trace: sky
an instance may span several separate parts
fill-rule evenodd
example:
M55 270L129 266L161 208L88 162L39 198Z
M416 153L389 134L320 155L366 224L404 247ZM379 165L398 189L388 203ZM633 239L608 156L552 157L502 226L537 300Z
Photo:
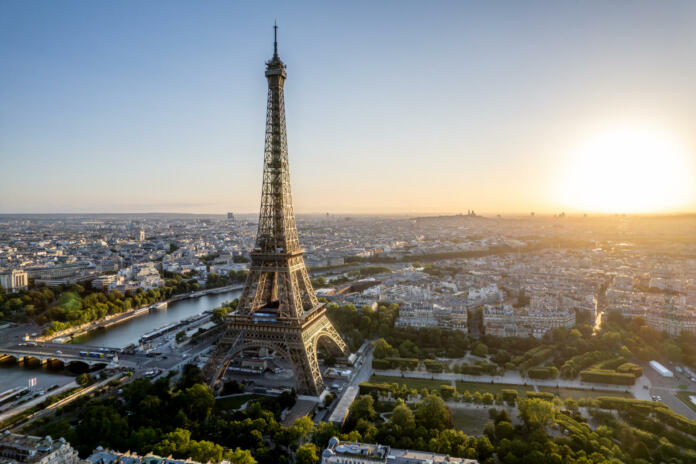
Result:
M436 214L465 212L498 213L601 211L603 206L637 212L696 212L696 191L689 186L696 177L696 1L679 1L419 1L343 2L121 1L117 2L4 0L0 2L0 213L77 213L122 212L253 213L259 208L266 105L264 63L272 54L272 24L279 22L279 54L287 65L286 102L290 165L296 213ZM660 179L646 179L620 172L634 158L608 163L601 176L595 176L594 163L602 164L603 150L582 153L601 134L627 127L665 136L682 158L672 169L650 170L672 155L650 152L641 160L642 172ZM637 183L661 201L633 205L603 200L602 186L624 176L614 187L630 200ZM594 202L583 202L577 188L594 192ZM666 186L687 183L667 200Z

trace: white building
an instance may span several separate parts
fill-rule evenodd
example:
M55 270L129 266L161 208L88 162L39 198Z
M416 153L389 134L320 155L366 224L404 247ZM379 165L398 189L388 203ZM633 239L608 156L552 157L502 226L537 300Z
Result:
M0 273L0 284L7 293L12 293L27 289L28 287L28 275L25 271L16 269L5 273Z
M423 451L394 449L386 445L351 442L342 442L334 436L329 442L327 447L322 453L321 464L406 464L479 464L476 460L453 457L448 455Z
M63 438L54 441L49 435L43 438L35 436L15 434L5 430L0 436L0 463L54 464L78 464L80 461L77 451Z

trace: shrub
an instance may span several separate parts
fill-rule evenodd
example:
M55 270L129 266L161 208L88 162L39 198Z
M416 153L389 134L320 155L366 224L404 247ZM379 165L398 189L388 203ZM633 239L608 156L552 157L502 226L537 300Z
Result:
M427 358L424 362L426 369L430 372L438 373L443 371L445 366L445 364L439 361L433 360L427 360Z
M580 372L580 377L581 381L596 383L602 383L620 385L634 385L636 377L632 374L615 372L615 371L596 369L588 369Z
M553 401L553 400L555 396L553 393L547 392L541 392L527 391L526 394L527 398L531 399L536 398L549 401Z
M503 400L507 402L508 404L512 405L516 402L518 397L518 393L517 390L511 389L502 389L501 392Z
M455 387L450 385L441 385L440 388L440 395L443 399L447 400L452 398L454 395L456 391Z
M543 367L535 367L531 368L527 371L527 375L531 378L536 379L551 379L555 378L558 374L558 369L553 366L547 366Z
M636 378L642 376L643 372L642 367L638 365L633 363L628 362L620 365L615 370L620 373L626 373L633 374Z

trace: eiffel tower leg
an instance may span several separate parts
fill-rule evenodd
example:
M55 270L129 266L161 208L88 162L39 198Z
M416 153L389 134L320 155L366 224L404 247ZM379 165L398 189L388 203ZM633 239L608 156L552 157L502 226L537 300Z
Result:
M215 392L222 389L222 379L227 368L232 359L235 352L239 351L239 347L243 340L243 333L238 333L233 337L226 337L218 343L213 354L206 363L202 371L204 378L208 379L210 388Z
M346 357L350 356L350 352L347 346L343 340L326 316L322 319L326 319L324 326L321 331L317 336L316 340L318 343L320 339L326 340L327 339L334 343L328 343L325 345L333 345L333 346L337 352ZM316 344L315 346L315 352L316 350Z
M315 347L311 342L303 346L298 346L290 350L290 356L294 371L297 385L297 393L315 396L319 396L323 391L325 387L320 371Z

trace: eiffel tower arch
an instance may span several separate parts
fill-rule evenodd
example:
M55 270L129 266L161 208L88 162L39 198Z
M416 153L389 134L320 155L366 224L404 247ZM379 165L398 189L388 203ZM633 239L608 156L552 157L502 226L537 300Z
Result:
M320 395L325 388L317 358L317 347L320 343L345 356L350 355L346 345L327 317L325 305L317 300L306 269L297 233L290 186L284 99L285 66L277 53L277 28L275 25L274 55L266 64L265 76L268 82L268 94L261 206L255 247L251 253L250 270L236 311L228 316L224 333L218 341L215 351L204 368L204 374L215 391L219 388L230 361L243 352L263 349L275 354L291 364L295 375L297 390L300 394Z

